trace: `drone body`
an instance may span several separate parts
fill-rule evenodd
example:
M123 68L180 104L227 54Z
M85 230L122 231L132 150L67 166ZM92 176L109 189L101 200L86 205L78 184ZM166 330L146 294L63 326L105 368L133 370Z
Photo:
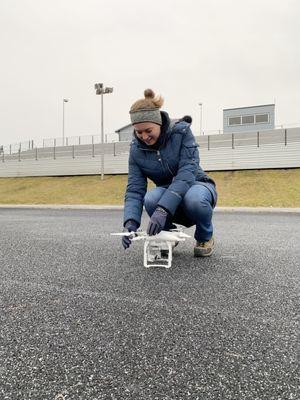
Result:
M110 235L125 236L130 236L132 241L144 240L144 265L146 268L153 267L161 267L170 268L172 264L172 251L175 246L180 242L184 241L191 236L189 236L180 229L176 229L169 231L162 231L156 235L150 236L146 234L148 233L142 231L132 232L113 233Z

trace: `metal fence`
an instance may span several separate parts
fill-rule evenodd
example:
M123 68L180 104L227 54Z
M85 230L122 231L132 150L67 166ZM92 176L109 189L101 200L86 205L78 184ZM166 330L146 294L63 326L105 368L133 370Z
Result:
M53 159L66 158L89 157L95 157L101 155L104 150L104 154L109 154L115 156L124 153L128 153L129 149L129 142L119 142L115 143L111 143L84 145L57 146L41 148L37 148L31 149L24 151L19 151L15 153L7 154L4 151L1 155L2 162L13 160L23 161L28 160Z
M243 134L227 134L196 137L200 147L200 159L202 168L207 171L211 171L274 168L300 168L300 128L286 129ZM94 144L87 144L30 149L11 154L0 153L0 177L51 176L80 175L93 175L102 173L101 165L102 155L104 150L104 174L128 174L128 155L130 142L116 142L118 143Z
M51 148L78 146L85 145L101 144L101 135L81 135L79 136L70 136L63 139L62 137L52 138L45 138L38 140L29 140L12 144L0 146L0 153L1 155L3 150L6 155L10 155L24 152L37 149L35 148L42 149ZM222 130L208 130L202 133L204 134L199 137L199 132L193 130L195 135L198 139L199 143L204 144L208 142L220 143L230 141L227 136L232 134L224 134ZM292 124L278 125L273 131L262 131L258 134L263 136L265 135L272 136L271 132L277 132L280 137L280 132L286 132L284 131L292 132L292 129L299 129L299 125ZM249 132L247 133L234 133L234 138L238 138L239 134L241 136L240 140L251 141L250 137L257 134L257 132ZM119 143L118 139L109 141L108 138L115 134L116 139L119 136L115 133L110 133L109 135L105 134L105 144L111 144L114 149L113 143Z
M66 137L64 141L62 137L56 138L49 138L38 140L29 140L8 145L0 146L0 152L2 148L5 153L10 155L15 153L22 152L39 148L67 147L72 146L77 146L91 144L101 144L101 135L83 135L79 136ZM105 143L108 143L107 136L109 135L105 135L106 138ZM114 144L114 141L110 142Z
M24 160L56 159L69 158L74 159L80 157L93 157L100 156L102 153L115 156L128 153L129 151L130 142L117 142L100 144L93 141L89 144L71 144L60 147L54 140L53 146L29 148L23 151L21 146L16 152L8 151L4 147L1 156L1 161L4 162L12 160L16 160L20 162ZM287 145L296 142L300 142L300 128L292 128L288 129L280 129L268 131L216 135L196 136L196 140L199 144L201 149L212 150L218 148L229 148L234 149L240 147L260 147L269 144L282 144Z

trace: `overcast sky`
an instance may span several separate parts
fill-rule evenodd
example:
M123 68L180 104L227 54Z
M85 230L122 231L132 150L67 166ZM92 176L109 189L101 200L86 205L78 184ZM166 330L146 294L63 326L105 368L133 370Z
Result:
M300 122L300 2L295 0L181 0L0 0L0 46L1 50L0 75L0 145L33 139L62 137L62 102L64 97L69 99L65 109L65 135L70 136L100 134L100 96L95 96L94 83L101 82L114 88L114 94L104 95L105 118L105 133L108 134L129 123L128 111L132 103L143 95L143 89L150 87L165 98L164 109L173 117L180 117L189 113L193 118L194 133L199 133L200 117L199 101L203 103L203 130L222 130L222 109L226 108L262 104L276 103L276 124L291 124Z

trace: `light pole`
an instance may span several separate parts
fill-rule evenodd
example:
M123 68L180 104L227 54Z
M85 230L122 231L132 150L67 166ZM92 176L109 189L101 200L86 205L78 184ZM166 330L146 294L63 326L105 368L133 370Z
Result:
M202 107L203 103L198 103L198 104L200 107L200 136L202 133Z
M103 95L106 94L114 92L112 87L106 87L105 89L103 83L96 83L94 86L96 91L96 95L101 95L101 142L102 146L101 159L101 178L103 181L104 177L104 132L103 113Z
M65 139L65 102L66 104L69 100L65 98L63 98L63 117L62 134L62 144L64 147Z

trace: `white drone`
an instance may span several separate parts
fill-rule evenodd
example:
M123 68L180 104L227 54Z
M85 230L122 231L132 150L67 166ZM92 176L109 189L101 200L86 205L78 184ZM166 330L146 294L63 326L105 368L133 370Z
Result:
M120 236L126 236L130 237L132 241L144 240L144 265L146 268L153 267L161 267L170 268L172 264L172 249L180 242L184 241L191 236L183 232L183 229L178 228L167 231L162 231L156 235L150 236L144 231L129 232L115 233L111 233L111 235Z

